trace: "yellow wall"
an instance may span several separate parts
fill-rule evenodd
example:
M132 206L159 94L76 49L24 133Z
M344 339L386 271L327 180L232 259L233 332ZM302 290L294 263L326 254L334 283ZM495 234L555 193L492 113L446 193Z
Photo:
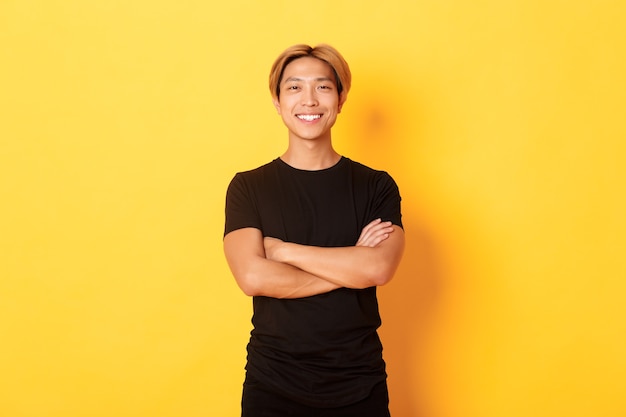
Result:
M626 311L626 215L626 112L625 3L620 1L464 0L317 1L313 3L193 0L169 1L2 0L0 8L0 415L10 417L237 416L251 306L229 275L221 250L224 190L233 174L273 159L285 148L286 133L271 104L265 81L272 59L290 44L330 42L342 51L353 68L354 87L334 133L338 150L352 158L389 171L401 186L408 242L405 260L394 282L380 290L393 413L398 417L616 417L626 415Z

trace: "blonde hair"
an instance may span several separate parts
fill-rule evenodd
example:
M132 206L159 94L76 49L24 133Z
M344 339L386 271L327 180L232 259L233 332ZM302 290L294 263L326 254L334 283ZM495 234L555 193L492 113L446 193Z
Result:
M278 99L280 94L280 83L282 79L283 73L287 65L298 58L307 57L312 57L325 62L333 69L335 76L339 96L343 92L348 93L351 85L351 73L348 64L339 52L331 46L326 44L320 44L314 47L304 44L298 44L288 48L280 54L273 64L270 72L269 81L270 91L274 99Z

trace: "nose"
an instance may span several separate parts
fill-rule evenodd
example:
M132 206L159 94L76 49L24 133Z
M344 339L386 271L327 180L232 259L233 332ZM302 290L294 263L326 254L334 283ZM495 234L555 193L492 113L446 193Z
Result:
M301 97L302 99L302 105L309 106L314 106L318 104L315 88L311 87L308 87L303 89L303 93Z

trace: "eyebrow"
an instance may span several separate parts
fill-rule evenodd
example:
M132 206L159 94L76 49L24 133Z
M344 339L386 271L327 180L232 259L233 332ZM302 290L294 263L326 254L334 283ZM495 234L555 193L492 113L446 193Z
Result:
M284 83L289 82L297 82L304 81L304 79L296 77L289 77L283 81ZM325 81L334 82L331 78L327 77L317 77L319 78L315 78L314 81Z

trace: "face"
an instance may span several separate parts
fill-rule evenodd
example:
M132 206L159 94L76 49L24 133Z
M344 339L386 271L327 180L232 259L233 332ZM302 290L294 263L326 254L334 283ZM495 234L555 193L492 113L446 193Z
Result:
M289 130L290 139L301 140L307 140L330 139L330 129L334 124L345 99L345 94L339 95L334 71L326 62L310 57L303 57L293 61L285 67L280 85L280 92L279 99L274 99L274 104L283 121Z

